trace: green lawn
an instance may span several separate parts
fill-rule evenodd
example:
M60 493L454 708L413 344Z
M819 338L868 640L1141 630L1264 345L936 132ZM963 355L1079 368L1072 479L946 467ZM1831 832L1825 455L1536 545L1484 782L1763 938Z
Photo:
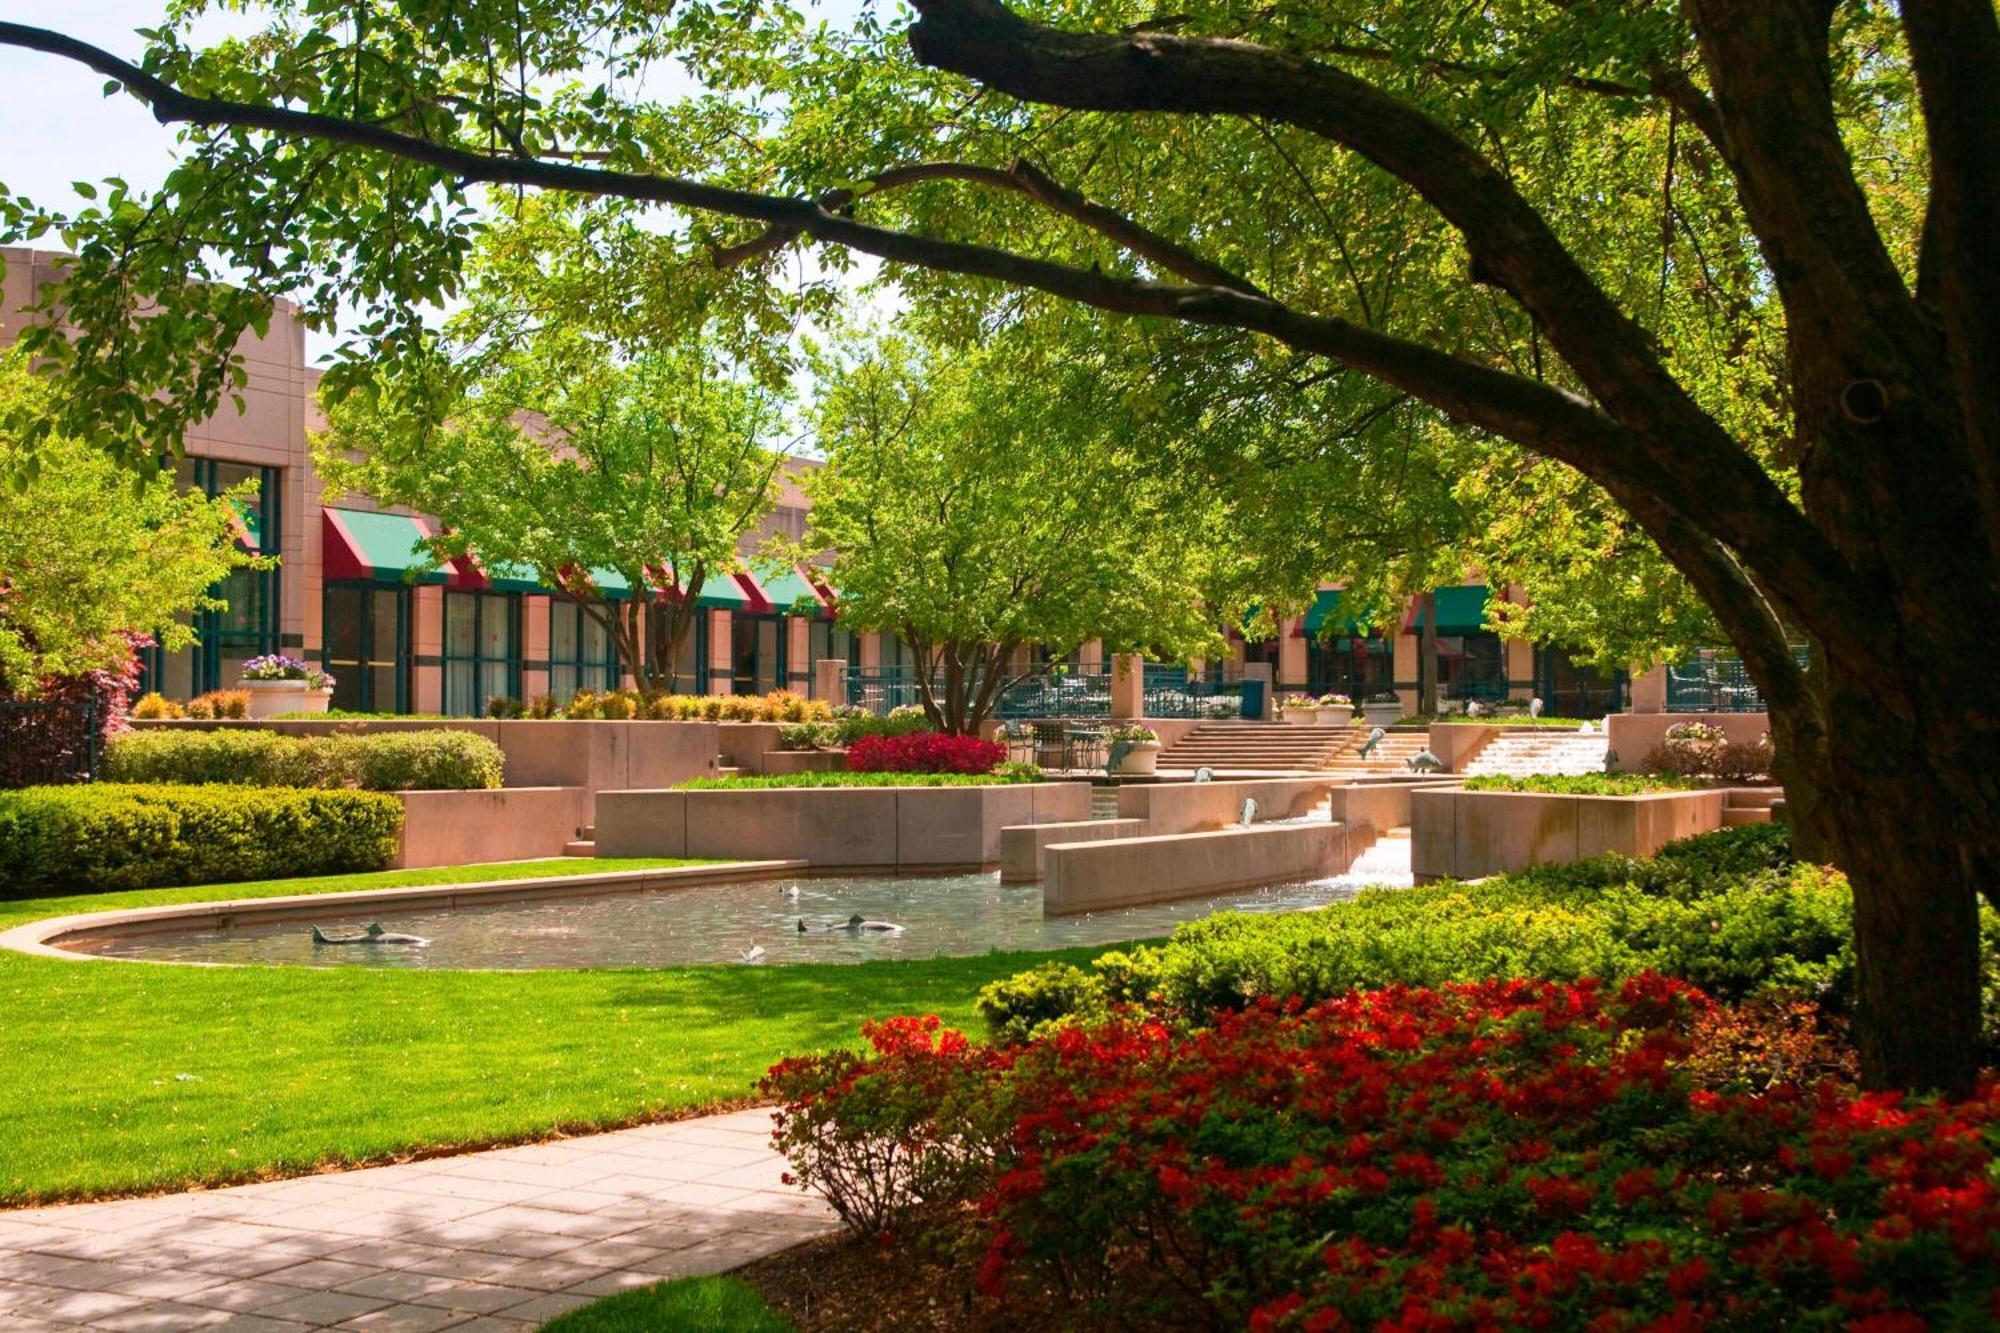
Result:
M391 1157L424 1146L467 1146L618 1123L747 1097L761 1072L782 1055L853 1042L862 1017L929 1011L970 1030L978 1025L972 1001L980 985L1042 959L1094 957L1094 947L1062 954L1012 954L880 964L515 973L261 967L203 968L47 959L0 952L0 1205L235 1181ZM0 903L0 930L42 917L112 907L673 864L602 858L209 886Z
M543 1327L542 1333L793 1333L795 1326L769 1306L752 1286L738 1278L723 1276L680 1279L622 1293L561 1316Z

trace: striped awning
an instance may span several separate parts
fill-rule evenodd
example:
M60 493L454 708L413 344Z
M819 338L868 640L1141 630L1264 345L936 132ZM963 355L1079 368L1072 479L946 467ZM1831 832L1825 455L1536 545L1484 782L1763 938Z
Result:
M325 578L442 584L453 581L448 569L438 566L428 546L431 530L423 520L406 515L327 507L322 509L323 563Z

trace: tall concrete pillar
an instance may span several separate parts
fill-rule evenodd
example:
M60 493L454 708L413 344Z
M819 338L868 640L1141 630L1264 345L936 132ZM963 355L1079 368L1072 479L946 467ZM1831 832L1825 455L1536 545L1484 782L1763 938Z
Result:
M1279 647L1277 681L1287 687L1305 688L1309 679L1307 644L1302 631L1302 621L1295 619L1282 622L1279 633Z
M813 697L835 705L846 703L848 698L847 683L848 662L841 659L821 659L813 664Z
M1655 665L1651 669L1642 671L1635 668L1631 675L1628 712L1656 714L1666 712L1666 670L1664 665Z
M1111 661L1110 717L1126 721L1144 717L1144 658L1138 654L1113 654Z

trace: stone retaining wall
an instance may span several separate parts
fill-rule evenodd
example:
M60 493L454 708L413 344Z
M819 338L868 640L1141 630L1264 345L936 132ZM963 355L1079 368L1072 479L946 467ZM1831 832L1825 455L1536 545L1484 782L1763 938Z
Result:
M391 793L404 804L404 820L393 868L449 866L562 856L566 845L586 821L585 790L574 785L463 790L410 791Z
M809 861L814 868L924 869L994 866L1000 861L1002 828L1011 825L1083 821L1091 814L1088 783L1032 783L958 787L790 788L735 790L644 790L599 792L596 817L596 851L602 856L774 857Z
M1197 783L1124 784L1118 788L1118 814L1121 819L1145 819L1151 836L1219 829L1238 823L1244 799L1257 800L1257 821L1303 816L1324 799L1337 780L1330 776L1322 778L1254 779Z
M1049 845L1044 856L1043 914L1064 915L1194 897L1269 884L1320 878L1341 873L1350 865L1346 829L1339 824L1316 822L1306 824L1224 829L1208 832Z
M1437 787L1411 791L1412 873L1417 883L1443 878L1472 879L1546 863L1563 864L1612 852L1633 856L1650 856L1667 842L1721 828L1726 794L1723 790L1660 793L1627 797L1556 795Z

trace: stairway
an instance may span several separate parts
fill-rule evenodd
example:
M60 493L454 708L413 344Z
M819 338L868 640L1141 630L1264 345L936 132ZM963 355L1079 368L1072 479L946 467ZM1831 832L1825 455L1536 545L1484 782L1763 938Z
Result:
M1729 827L1772 822L1772 803L1783 798L1784 792L1780 786L1749 788L1738 787L1728 789L1722 816L1724 826Z
M1307 772L1378 773L1403 771L1406 759L1425 747L1426 734L1421 728L1388 732L1376 752L1364 761L1357 758L1358 749L1366 742L1370 730L1365 727L1304 727L1240 721L1204 721L1167 747L1160 756L1159 768L1185 771L1206 767L1222 772Z
M1527 776L1543 774L1571 776L1605 771L1609 740L1603 732L1589 734L1543 728L1524 728L1504 732L1485 744L1463 769L1466 776L1494 775Z
M1106 820L1118 818L1118 786L1108 784L1095 784L1091 790L1091 819L1096 820Z
M576 829L576 837L565 844L564 856L581 857L594 857L596 853L595 848L595 830L594 825Z

